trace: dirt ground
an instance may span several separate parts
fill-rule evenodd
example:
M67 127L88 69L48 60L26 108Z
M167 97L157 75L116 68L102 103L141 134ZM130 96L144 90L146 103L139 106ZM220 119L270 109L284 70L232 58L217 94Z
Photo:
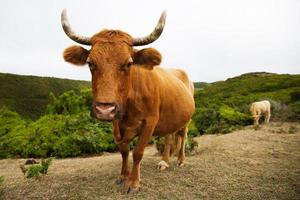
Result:
M5 180L0 191L0 198L12 200L23 199L82 199L86 200L97 199L225 199L282 199L293 200L300 199L300 123L271 123L255 130L253 126L246 127L241 130L226 135L206 135L195 139L200 143L197 151L186 158L186 165L180 168L176 166L176 158L172 158L172 165L168 171L159 172L156 166L160 159L156 154L156 150L151 146L147 148L142 165L142 188L139 193L127 195L121 193L121 188L114 183L119 174L121 165L121 157L118 153L105 155L97 157L66 159L56 159L50 167L48 175L35 179L25 179L19 167L19 163L24 163L24 159L10 159L0 160L0 175L4 176Z

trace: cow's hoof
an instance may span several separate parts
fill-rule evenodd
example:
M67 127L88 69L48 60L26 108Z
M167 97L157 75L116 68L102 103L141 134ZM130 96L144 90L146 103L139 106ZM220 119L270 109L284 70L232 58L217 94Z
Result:
M128 186L126 186L124 185L122 193L125 194L132 194L136 193L140 191L140 187Z
M168 168L169 168L169 164L163 160L159 162L158 165L158 169L162 171Z
M125 185L126 181L126 180L129 178L123 175L120 175L116 181L114 182L118 185L122 185L121 186Z
M140 188L138 187L129 187L127 191L127 194L132 194L136 193L140 191Z
M183 167L184 165L184 163L180 162L178 162L177 165L179 167Z
M124 179L117 179L115 183L117 184L115 185L124 185L125 181Z

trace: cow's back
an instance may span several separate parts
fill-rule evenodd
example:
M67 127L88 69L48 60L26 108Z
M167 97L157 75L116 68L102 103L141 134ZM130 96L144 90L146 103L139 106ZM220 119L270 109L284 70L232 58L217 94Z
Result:
M194 86L192 81L190 81L186 73L182 70L178 69L175 69L171 68L173 69L168 69L168 71L169 71L180 80L181 80L191 93L193 96L194 94Z
M270 110L270 102L266 100L262 101L252 103L252 104L250 108L250 112L251 110L252 114L254 114L258 112L263 113L269 112Z

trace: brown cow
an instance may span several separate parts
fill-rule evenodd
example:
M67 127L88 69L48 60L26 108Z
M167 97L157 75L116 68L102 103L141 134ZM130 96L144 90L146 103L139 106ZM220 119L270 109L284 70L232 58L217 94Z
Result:
M139 50L133 48L133 46L140 46L152 43L159 37L163 30L166 16L165 11L161 16L159 21L153 32L148 36L140 38L134 38L122 31L118 30L103 30L91 37L86 37L78 35L72 30L68 22L65 9L63 10L61 20L64 31L69 37L78 43L91 46L91 50L87 50L80 46L72 46L64 50L63 56L66 61L76 65L81 65L88 64L92 75L92 81L93 101L91 111L91 115L99 120L112 121L113 125L113 133L114 139L118 146L122 156L122 165L121 174L116 183L123 184L126 192L136 192L140 187L140 166L145 148L152 136L164 136L176 132L181 138L181 148L178 160L179 165L182 165L184 161L184 142L188 124L191 118L195 108L193 96L193 86L186 73L180 70L168 70L158 67L161 62L161 55L155 48L147 48ZM133 150L133 164L131 172L128 167L129 143L134 137L138 137L138 143ZM168 163L168 157L164 157L163 160Z

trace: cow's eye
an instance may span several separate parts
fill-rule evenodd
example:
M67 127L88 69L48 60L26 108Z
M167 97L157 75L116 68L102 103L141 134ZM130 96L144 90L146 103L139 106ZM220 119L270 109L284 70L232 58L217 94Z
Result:
M129 62L125 64L120 67L121 72L122 71L126 71L130 68L133 63L131 62Z
M129 61L131 62L129 62L126 64L126 68L130 68L132 66L133 62Z
M132 66L133 62L132 58L129 58L127 62L121 67L123 69L121 70L126 70L130 68Z

